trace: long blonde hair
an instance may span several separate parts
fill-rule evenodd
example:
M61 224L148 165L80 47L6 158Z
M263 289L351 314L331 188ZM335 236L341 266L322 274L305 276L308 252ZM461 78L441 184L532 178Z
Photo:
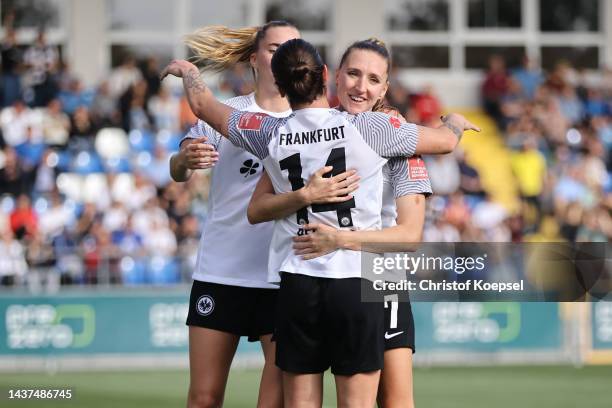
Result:
M250 27L238 29L234 29L219 25L203 27L190 34L185 37L185 43L194 53L193 62L203 64L204 69L219 72L230 68L240 63L247 63L252 53L257 51L259 43L265 36L268 29L274 27L296 27L292 24L285 21L271 21L260 27Z

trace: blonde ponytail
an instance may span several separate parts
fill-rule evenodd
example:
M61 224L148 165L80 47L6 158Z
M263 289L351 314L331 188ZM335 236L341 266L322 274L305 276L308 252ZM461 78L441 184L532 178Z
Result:
M193 58L194 62L203 64L204 69L219 72L232 67L240 63L245 63L249 61L250 56L256 49L256 36L261 27L250 27L239 29L233 29L223 26L222 25L204 27L185 37L185 44L196 54Z

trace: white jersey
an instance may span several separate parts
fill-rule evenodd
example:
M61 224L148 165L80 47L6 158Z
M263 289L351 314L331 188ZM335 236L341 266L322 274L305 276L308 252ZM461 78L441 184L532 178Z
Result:
M270 282L279 282L279 271L329 278L349 278L361 276L360 251L341 250L310 260L305 260L293 253L292 238L304 233L301 223L321 223L347 229L372 230L380 229L383 179L382 169L388 157L413 156L418 140L418 132L415 124L401 124L397 119L382 113L365 112L355 116L332 109L312 108L295 111L286 119L276 119L263 115L236 111L232 114L228 124L230 139L235 145L243 147L263 160L275 190L278 194L298 190L313 173L325 165L333 166L332 176L350 169L356 169L361 178L359 188L352 199L342 203L309 206L286 218L275 222L273 237L270 249L269 278Z
M262 173L263 165L256 157L242 149L236 147L204 122L199 121L184 138L195 138L206 136L219 153L220 159L212 171L207 217L203 227L193 279L200 281L245 287L266 288L278 288L278 285L270 284L267 278L269 249L272 235L273 223L250 224L246 216L249 200ZM283 117L288 116L291 111L276 113L265 111L256 104L254 94L229 99L226 104L236 109L251 112L263 112L270 116Z

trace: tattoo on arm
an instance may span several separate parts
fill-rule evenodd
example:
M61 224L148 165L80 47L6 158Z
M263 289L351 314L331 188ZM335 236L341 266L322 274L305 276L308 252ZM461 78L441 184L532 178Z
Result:
M202 79L200 73L197 69L190 69L184 79L184 85L187 90L195 94L203 92L208 88Z
M460 141L463 135L463 131L461 128L457 126L452 123L448 116L445 116L441 118L441 119L444 125L448 128L457 136L458 140L459 141Z

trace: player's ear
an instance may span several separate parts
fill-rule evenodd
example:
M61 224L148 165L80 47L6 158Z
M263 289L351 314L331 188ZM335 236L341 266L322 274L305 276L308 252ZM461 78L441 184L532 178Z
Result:
M249 57L249 63L252 69L256 69L257 60L257 56L255 52L253 52Z
M329 74L327 65L325 64L324 63L322 74L324 84L327 84Z

